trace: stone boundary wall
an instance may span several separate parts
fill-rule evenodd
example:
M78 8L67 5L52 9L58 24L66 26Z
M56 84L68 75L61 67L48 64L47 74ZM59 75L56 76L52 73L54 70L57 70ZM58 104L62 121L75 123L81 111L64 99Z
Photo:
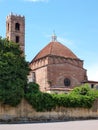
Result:
M81 108L63 108L65 107L55 108L57 109L50 111L52 112L36 112L32 107L27 101L23 99L21 103L16 107L12 107L7 105L4 105L0 104L0 123L17 123L34 122L39 122L56 121L64 121L80 119L98 119L98 100L95 101L92 108L91 109Z

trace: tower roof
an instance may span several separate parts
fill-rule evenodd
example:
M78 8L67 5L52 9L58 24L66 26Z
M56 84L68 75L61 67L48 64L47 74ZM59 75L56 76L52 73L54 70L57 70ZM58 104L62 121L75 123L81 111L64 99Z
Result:
M37 54L33 60L34 61L35 61L44 57L49 56L58 56L68 58L74 59L78 59L78 57L68 48L56 40L56 36L52 36L52 41L46 46Z

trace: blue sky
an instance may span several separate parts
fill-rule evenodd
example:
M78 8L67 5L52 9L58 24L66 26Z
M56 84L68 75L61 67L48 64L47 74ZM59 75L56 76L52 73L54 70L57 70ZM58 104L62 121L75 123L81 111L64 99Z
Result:
M25 17L26 24L25 31L26 29L25 36L25 43L26 47L25 49L26 59L27 61L31 61L38 52L51 41L51 36L53 32L54 29L59 41L69 48L82 60L84 60L84 68L87 69L87 73L89 81L90 80L98 80L98 0L0 0L0 36L5 37L6 30L5 26L6 16L10 14L10 12L13 12L13 14L22 15L26 16Z

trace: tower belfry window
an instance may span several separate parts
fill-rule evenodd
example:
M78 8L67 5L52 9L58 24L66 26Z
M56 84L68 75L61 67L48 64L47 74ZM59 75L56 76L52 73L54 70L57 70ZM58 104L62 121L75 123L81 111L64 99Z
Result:
M16 43L19 43L19 39L20 40L18 35L17 37L16 35Z
M7 29L9 32L9 24L8 22Z
M20 30L20 25L21 24L17 23L15 25L15 30L19 30L18 31Z

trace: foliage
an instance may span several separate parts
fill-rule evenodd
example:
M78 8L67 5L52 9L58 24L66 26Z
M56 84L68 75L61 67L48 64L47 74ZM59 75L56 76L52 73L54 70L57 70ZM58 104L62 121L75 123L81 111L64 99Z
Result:
M32 106L32 107L36 109L36 111L50 111L55 108L57 107L55 106L60 107L76 107L91 108L96 97L97 99L98 97L98 91L96 94L96 91L90 89L88 85L84 85L80 87L75 88L73 91L68 94L53 94L43 93L38 90L39 91L35 91L34 90L34 86L37 84L34 85L34 83L33 84L31 83L33 85L29 85L33 87L30 87L30 91L27 91L26 96L26 98ZM35 88L35 90L36 90L36 87ZM33 93L32 91L33 89Z
M9 86L11 87L7 89L1 88L0 89L0 100L3 104L7 104L13 106L15 106L19 104L24 94L24 93L23 89L18 86Z
M32 82L28 84L28 88L26 93L25 96L26 98L32 106L32 107L36 109L36 111L49 111L54 107L54 103L52 97L53 96L47 93L43 93L39 91L39 85L35 83L32 83Z
M28 64L25 60L24 56L22 56L22 52L19 48L19 45L15 43L9 41L5 39L0 38L0 101L2 101L2 103L7 104L11 104L9 105L15 106L20 102L22 97L23 97L24 93L24 89L26 88L27 82L27 76L29 72L29 69Z
M89 85L87 84L85 84L79 87L74 88L73 91L70 92L70 95L78 95L89 96L93 98L98 98L98 90L96 89L91 89Z
M91 96L88 96L84 95L86 96L80 95L74 95L70 94L66 95L62 94L64 95L61 95L57 94L59 95L54 95L54 100L56 101L56 105L60 107L62 106L63 107L81 107L88 108L92 107L93 101L94 103L94 98L89 97Z
M93 97L94 98L98 98L98 90L94 89L90 91L86 94L89 96Z
M30 82L29 84L28 82L26 93L31 93L29 94L36 93L40 92L39 87L39 85L38 84L34 82Z
M49 111L54 107L54 103L52 99L52 96L50 94L46 93L38 92L40 93L34 94L32 96L32 101L31 101L33 108L34 108L38 111Z
M71 94L80 95L87 95L90 90L91 90L88 84L85 84L79 87L74 88L72 92L71 93Z

